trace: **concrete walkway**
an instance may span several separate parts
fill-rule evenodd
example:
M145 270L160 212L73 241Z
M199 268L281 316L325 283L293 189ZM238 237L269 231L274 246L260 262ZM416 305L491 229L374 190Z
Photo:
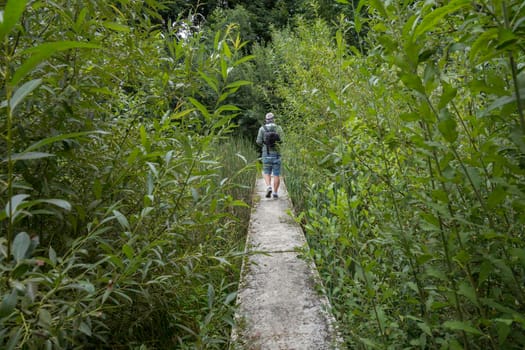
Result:
M307 245L302 229L292 219L287 212L292 208L283 181L279 190L279 199L266 199L264 182L262 178L257 180L254 201L246 247L248 256L243 265L240 287L237 300L238 310L236 316L237 325L232 332L232 348L236 350L267 350L285 349L310 350L337 349L333 318L329 312L329 301L320 293L319 280L315 266L300 259L298 249Z

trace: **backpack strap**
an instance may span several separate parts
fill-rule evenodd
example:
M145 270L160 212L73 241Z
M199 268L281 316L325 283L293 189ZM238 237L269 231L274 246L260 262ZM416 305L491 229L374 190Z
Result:
M268 132L272 131L271 130L270 131L266 125L263 125L263 126L265 133ZM263 133L263 144L267 144L265 142L265 137ZM267 147L268 149L268 146Z
M265 137L263 134L263 144L266 145L266 154L269 155L270 150L270 146L265 143ZM272 131L271 130L270 131L266 125L263 125L263 127L265 131L265 133L268 132Z

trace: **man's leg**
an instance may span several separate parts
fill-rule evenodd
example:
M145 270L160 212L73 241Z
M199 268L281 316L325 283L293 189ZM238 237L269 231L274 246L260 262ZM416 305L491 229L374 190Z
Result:
M272 193L271 180L272 166L270 161L265 157L263 157L263 178L265 182L266 186L266 198L270 198Z
M278 198L278 191L280 183L281 162L280 156L273 160L275 161L272 163L273 178L274 198Z
M277 194L278 192L279 187L280 183L280 176L275 176L275 174L273 178L274 184L274 193Z
M264 182L265 180L266 187L271 187L271 175L269 174L263 174Z

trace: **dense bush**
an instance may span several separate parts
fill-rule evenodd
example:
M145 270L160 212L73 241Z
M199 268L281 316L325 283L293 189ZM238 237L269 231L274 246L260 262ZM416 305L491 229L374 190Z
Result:
M525 29L523 7L520 1L455 1L446 2L417 1L403 2L362 1L352 21L342 20L335 34L323 21L306 22L300 19L294 30L274 32L272 43L272 71L279 73L272 87L283 100L281 114L288 131L286 152L287 182L312 249L309 253L320 269L348 348L368 348L519 349L525 346L524 290L525 266L524 224L525 220L525 130L523 100L524 72L523 33ZM345 44L346 31L353 30L360 34L367 27L366 52Z
M241 41L227 29L216 33L198 34L182 39L177 31L160 31L158 11L164 9L160 1L136 2L77 1L32 2L8 1L0 21L0 124L2 129L1 196L4 210L0 213L0 347L9 349L74 348L81 346L88 348L224 348L229 336L244 233L249 215L249 203L255 172L255 153L249 143L229 138L238 108L223 102L248 82L235 80L231 76L245 60L240 55Z
M188 24L165 22L160 14L171 11L162 1L41 1L11 0L0 17L0 124L2 129L0 191L4 209L0 214L0 343L2 348L139 348L224 348L228 341L242 239L249 213L247 206L255 173L251 143L229 138L238 120L244 133L254 132L257 116L272 107L286 130L286 181L312 249L306 252L318 265L348 348L522 349L525 345L524 290L525 259L524 230L525 225L524 8L520 1L502 0L404 1L338 1L340 12L354 17L340 17L335 29L325 22L305 20L315 13L328 18L338 8L323 2L300 2L302 11L311 5L313 11L288 29L274 30L270 45L247 45L240 37L255 34L238 31L251 26L250 17L264 5L215 13L214 31L181 32ZM248 46L257 56L243 56ZM241 119L237 105L247 109Z

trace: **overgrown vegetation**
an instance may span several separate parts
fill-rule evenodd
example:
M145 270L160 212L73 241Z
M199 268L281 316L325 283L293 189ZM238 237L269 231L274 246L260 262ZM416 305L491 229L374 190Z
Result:
M149 348L227 348L243 239L248 219L251 188L256 173L251 139L263 112L274 110L286 131L286 182L312 249L307 253L319 267L348 349L522 349L525 345L524 268L525 180L524 54L525 8L520 0L374 1L222 2L188 9L189 1L45 1L9 0L0 19L0 54L1 196L4 210L0 214L0 343L2 348Z
M357 349L371 348L520 349L525 346L524 290L525 266L524 225L525 221L524 54L525 9L521 1L471 1L456 0L443 2L423 1L386 2L361 0L351 23L343 17L335 30L320 20L311 22L299 19L293 31L276 31L272 39L270 69L278 74L272 86L282 100L281 114L287 122L286 180L311 246L310 254L320 269L348 348ZM344 39L349 29L362 34L363 48L348 46Z
M1 194L4 209L0 214L0 347L4 349L79 348L224 348L228 342L237 282L254 176L255 151L249 142L229 138L238 108L224 101L247 83L232 76L243 63L242 43L230 26L217 33L203 33L182 39L175 28L168 32L155 25L164 6L159 1L137 2L74 1L48 2L9 0L0 18L0 121L2 133Z

